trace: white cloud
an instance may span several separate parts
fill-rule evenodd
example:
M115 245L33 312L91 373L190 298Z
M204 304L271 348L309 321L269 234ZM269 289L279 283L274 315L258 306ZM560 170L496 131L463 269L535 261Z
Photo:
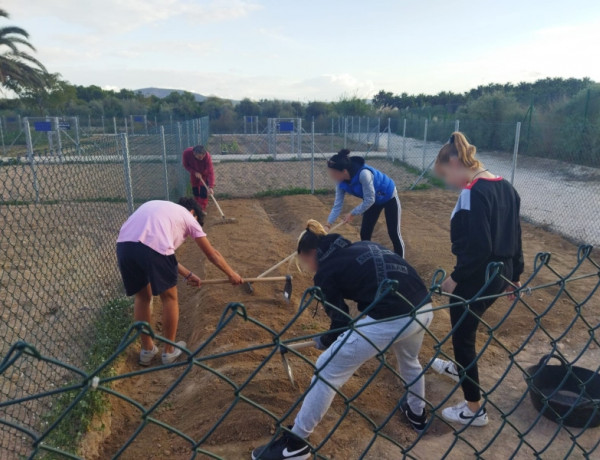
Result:
M244 0L213 0L209 1L187 0L49 0L5 0L3 7L8 9L16 18L20 15L30 17L54 17L70 25L96 32L115 33L121 33L137 29L143 26L157 23L180 16L188 24L203 24L231 20L245 16L261 8L259 4Z

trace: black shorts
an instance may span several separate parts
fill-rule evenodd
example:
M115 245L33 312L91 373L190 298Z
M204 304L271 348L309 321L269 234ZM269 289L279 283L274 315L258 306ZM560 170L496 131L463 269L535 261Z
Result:
M177 285L178 269L178 263L174 254L167 256L159 253L147 246L139 242L121 242L117 244L117 258L120 271L127 295L130 296L135 294L144 288L149 284L151 285L152 295L156 296Z
M208 198L208 191L206 187L202 186L198 187L194 187L192 188L193 196L205 199Z

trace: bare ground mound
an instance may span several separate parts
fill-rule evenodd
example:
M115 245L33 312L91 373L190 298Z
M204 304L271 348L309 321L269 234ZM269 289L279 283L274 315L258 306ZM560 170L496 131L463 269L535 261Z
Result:
M206 365L239 385L248 380L238 399L231 386L212 372L197 366L183 376L184 367L119 380L113 388L149 408L182 376L181 381L151 415L198 441L204 438L203 449L226 459L248 459L252 448L268 440L274 429L273 419L247 401L252 401L281 417L294 403L301 393L290 386L277 355L259 367L272 348L244 352L206 361ZM537 416L527 398L519 404L518 400L526 388L520 372L512 367L499 387L494 387L510 363L507 349L514 352L536 326L534 312L541 313L558 292L549 288L526 299L534 311L520 305L512 310L508 319L502 322L511 305L505 300L498 301L485 318L491 326L501 323L491 340L482 327L480 346L490 341L481 360L482 385L490 390L489 397L498 408L489 407L491 422L487 428L462 433L450 458L464 458L474 455L466 440L480 450L500 431L491 448L482 454L486 458L508 458L517 448L519 439L511 425L501 426L502 420L498 409L506 412L516 407L505 419L523 432ZM225 213L238 219L234 225L206 225L210 240L244 276L256 276L292 251L297 237L309 217L325 220L333 197L290 196L260 200L233 200L223 202ZM192 351L208 339L215 330L226 304L233 301L242 302L251 316L276 332L282 330L296 312L302 292L312 284L309 276L295 272L292 306L283 303L280 284L254 286L256 292L251 296L239 288L213 286L195 290L182 284L180 288L181 316L178 335ZM449 216L456 196L452 193L435 190L402 194L403 212L403 230L408 250L408 258L428 284L436 268L452 269L453 261L449 245ZM140 431L121 458L132 459L191 458L191 444L176 434L150 423ZM105 423L107 435L101 444L87 447L88 458L110 458L134 433L141 423L141 410L122 400L113 397L110 423ZM368 422L352 410L319 453L333 459L355 459L368 447L373 435ZM266 329L237 317L209 342L199 355L206 356L272 342L272 335ZM402 385L391 373L383 371L354 403L376 423L382 423L403 393ZM532 270L532 259L538 251L552 251L554 265L564 272L574 264L576 249L562 238L525 224L524 239L528 275ZM437 420L410 453L418 458L440 458L457 437L448 425ZM552 335L558 336L575 316L573 303L560 295L555 308L539 320ZM207 279L221 276L193 244L185 244L178 253L180 261ZM515 358L523 365L532 364L549 351L550 337L538 330ZM433 357L436 338L444 338L450 329L447 311L439 311L420 355L424 365ZM328 320L321 311L315 318L305 312L284 335L284 339L320 331L327 327ZM394 415L382 431L404 446L412 444L417 437L403 420ZM563 351L574 359L587 337L586 327L578 319L572 330L561 339ZM427 376L427 398L438 406L453 390L453 384L430 372ZM333 427L347 408L337 396L332 407L311 438L317 445ZM402 458L402 451L379 436L364 458ZM542 419L527 437L528 442L540 450L554 433L555 425ZM374 371L378 362L372 359L342 388L345 395L355 394ZM571 444L567 433L561 432L544 458L563 458ZM292 357L298 387L306 389L312 374L311 366ZM138 370L136 345L129 350L121 373ZM591 291L590 282L582 281L572 285L568 290L581 300ZM590 430L579 438L580 444L590 446L597 442L598 430ZM380 222L373 239L389 245L384 225ZM584 364L595 365L600 357L596 348L584 355ZM358 238L357 228L348 226L343 229L343 234L354 241ZM556 276L545 269L537 282L555 281ZM157 328L160 333L160 303L157 299L154 306ZM586 312L586 318L593 324L598 324L599 312ZM319 352L309 349L302 353L314 363ZM524 447L515 458L532 457L531 450ZM451 356L451 345L447 342L441 348ZM449 402L460 401L459 393L454 393ZM282 274L292 269L281 267ZM210 458L201 453L195 458ZM293 422L294 411L287 419Z

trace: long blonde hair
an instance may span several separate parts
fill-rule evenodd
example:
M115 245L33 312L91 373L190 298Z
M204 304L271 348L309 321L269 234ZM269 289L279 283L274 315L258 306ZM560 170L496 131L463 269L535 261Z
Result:
M460 163L465 167L471 169L477 169L483 166L479 160L475 158L476 152L476 147L470 144L464 134L460 132L454 132L451 136L449 142L441 148L436 159L436 165L447 163L449 162L451 157L457 157Z

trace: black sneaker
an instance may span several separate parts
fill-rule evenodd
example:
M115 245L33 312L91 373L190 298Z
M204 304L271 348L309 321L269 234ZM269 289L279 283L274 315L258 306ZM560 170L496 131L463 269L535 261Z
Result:
M281 437L269 445L262 446L255 449L252 453L252 460L307 460L310 456L310 447L306 441L286 431L281 436Z
M401 403L401 410L402 412L413 428L417 433L421 433L425 430L427 423L427 417L424 409L421 415L416 415L410 408L406 401Z

